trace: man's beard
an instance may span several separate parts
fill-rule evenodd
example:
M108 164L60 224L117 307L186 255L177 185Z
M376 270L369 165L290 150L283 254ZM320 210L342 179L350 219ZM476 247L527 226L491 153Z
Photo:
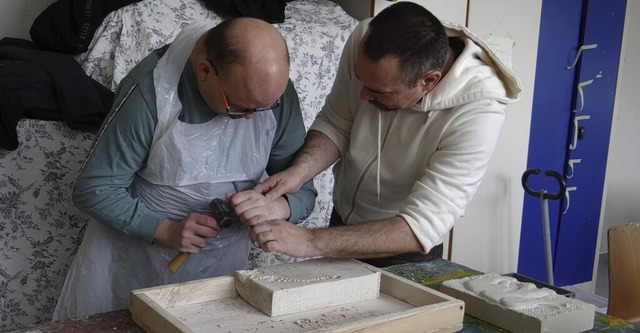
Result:
M379 110L385 112L395 111L395 109L392 109L388 107L381 103L374 100L369 100L368 102Z

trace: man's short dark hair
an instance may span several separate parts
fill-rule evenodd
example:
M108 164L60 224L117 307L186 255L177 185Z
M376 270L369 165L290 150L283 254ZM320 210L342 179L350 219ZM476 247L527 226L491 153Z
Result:
M380 12L370 21L368 31L363 42L363 51L368 58L375 62L387 56L393 56L399 59L401 73L404 83L409 87L414 87L425 74L432 70L441 70L446 60L448 49L448 39L442 23L429 11L422 6L411 2L402 1L391 5Z

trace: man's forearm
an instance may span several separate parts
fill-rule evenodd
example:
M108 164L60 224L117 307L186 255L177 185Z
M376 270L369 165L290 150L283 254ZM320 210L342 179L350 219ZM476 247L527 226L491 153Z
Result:
M307 134L304 145L297 154L292 166L304 172L304 182L308 181L318 174L326 169L334 163L340 158L340 151L334 142L327 136L323 133L315 130L310 130Z
M423 251L423 248L406 222L400 217L394 217L390 219L372 222L359 225L335 227L311 230L313 237L312 239L313 247L319 251L318 256L322 256L336 258L365 258L382 257L396 255L402 253Z

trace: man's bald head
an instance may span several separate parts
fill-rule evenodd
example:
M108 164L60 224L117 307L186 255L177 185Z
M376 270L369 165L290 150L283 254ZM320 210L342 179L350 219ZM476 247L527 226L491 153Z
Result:
M285 89L289 75L289 56L286 42L278 30L268 23L262 20L251 18L244 17L230 19L222 22L207 32L204 41L204 51L225 83L230 80L246 89L243 93L253 95L248 97L260 100L271 98L273 94L277 93L281 94Z
M270 24L262 20L251 18L244 17L240 18L235 18L224 21L210 30L205 38L205 49L207 56L215 62L218 70L223 71L229 66L234 64L247 65L259 58L266 58L271 61L276 61L289 63L289 57L286 44L281 34Z

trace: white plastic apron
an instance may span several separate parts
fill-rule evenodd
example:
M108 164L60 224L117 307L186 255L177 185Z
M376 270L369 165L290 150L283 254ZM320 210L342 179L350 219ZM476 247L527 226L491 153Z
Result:
M150 208L177 222L193 212L211 215L207 206L214 197L223 197L226 192L235 192L232 181L259 180L267 164L276 122L271 111L256 113L251 120L241 119L235 120L220 115L203 124L187 124L177 120L182 107L178 98L177 85L185 63L195 42L210 26L197 23L184 29L159 61L154 72L158 110L158 122L146 168L138 172L130 188L131 195L138 198ZM108 228L101 223L90 220L82 244L70 269L60 298L54 313L54 320L75 317L127 308L130 290L165 284L223 275L232 275L236 270L246 268L249 251L249 239L246 227L238 223L224 230L215 238L211 238L201 252L191 255L177 273L168 273L167 264L178 253L165 247L127 238L124 234Z

